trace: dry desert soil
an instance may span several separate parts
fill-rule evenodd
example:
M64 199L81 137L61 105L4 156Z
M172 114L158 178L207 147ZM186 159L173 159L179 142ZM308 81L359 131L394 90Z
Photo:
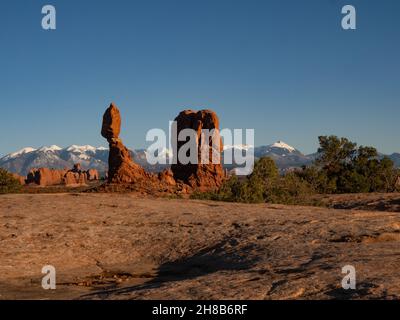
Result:
M25 194L0 196L0 299L400 299L400 213L384 211L371 207L374 211L357 210L357 206L350 205L348 209L338 209L264 204L252 205L180 199L155 198L126 194L111 194L66 193L62 194ZM44 290L41 285L42 269L46 264L56 267L57 290ZM351 265L356 269L356 290L345 290L341 288L342 266Z

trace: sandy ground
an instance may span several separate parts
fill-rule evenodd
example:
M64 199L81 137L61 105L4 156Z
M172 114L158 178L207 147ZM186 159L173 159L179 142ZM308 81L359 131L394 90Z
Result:
M142 198L127 194L28 194L0 196L0 299L306 299L400 299L400 213L384 212L273 205L251 205L202 201ZM57 270L57 290L44 290L41 286L42 266L52 264ZM353 265L357 270L357 289L345 291L341 288L342 268L346 265Z

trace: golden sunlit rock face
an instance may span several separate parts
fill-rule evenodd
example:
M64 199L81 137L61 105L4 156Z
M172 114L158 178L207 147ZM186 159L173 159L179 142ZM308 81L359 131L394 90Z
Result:
M106 138L109 144L109 160L108 181L111 183L133 183L148 177L149 176L142 167L134 162L129 151L122 142L119 136L121 128L121 118L119 110L112 102L109 107L105 112L103 116L103 121L101 133L104 138Z
M177 187L185 193L195 190L205 191L217 188L221 186L225 178L224 171L221 162L221 153L223 149L222 141L219 132L219 119L215 112L211 110L203 110L199 111L187 110L182 111L175 119L177 129L176 134L171 140L177 155L179 151L188 141L178 141L177 137L182 130L191 129L195 137L194 142L197 153L195 163L184 164L179 160L168 169L156 175L146 172L143 167L133 161L130 151L126 148L119 137L121 129L121 117L120 112L116 105L112 103L104 113L101 134L109 142L109 159L108 182L114 184L134 184L139 185L145 181L147 182L146 189L153 189L158 190L163 187L168 192L174 193ZM213 130L213 135L202 139L203 130ZM205 156L208 160L207 163L202 162Z
M172 141L174 149L178 155L179 151L188 141L178 141L178 137L182 130L189 129L193 130L197 136L195 140L197 153L197 163L182 164L180 159L176 156L176 164L173 164L171 168L175 179L182 180L193 188L201 190L206 190L218 188L224 180L225 176L221 161L221 153L223 149L222 141L219 132L219 119L215 112L211 110L202 110L198 111L188 110L184 110L175 118L177 129L177 134ZM202 136L203 130L207 130L214 135ZM203 163L205 158L208 163Z

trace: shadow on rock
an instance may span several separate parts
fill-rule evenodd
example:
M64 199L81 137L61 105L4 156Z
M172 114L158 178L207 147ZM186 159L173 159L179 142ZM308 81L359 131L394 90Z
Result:
M357 285L357 289L354 290L350 289L346 290L342 288L336 288L326 292L326 296L327 295L336 300L343 300L360 299L364 299L368 298L368 296L372 294L373 289L379 288L378 287L378 286L372 283L366 282L364 282Z
M375 211L396 212L400 212L400 198L394 199L386 199L370 201L369 202L365 200L346 202L341 203L333 204L332 208L337 209L353 209L366 210Z
M193 255L174 261L163 263L158 269L156 277L149 281L143 284L134 286L110 290L99 291L80 297L84 299L89 298L106 298L110 295L124 294L140 290L159 288L164 284L170 282L182 281L191 279L221 271L234 271L245 270L253 266L260 258L254 253L255 245L248 245L240 246L238 240L232 236L214 245L203 249Z

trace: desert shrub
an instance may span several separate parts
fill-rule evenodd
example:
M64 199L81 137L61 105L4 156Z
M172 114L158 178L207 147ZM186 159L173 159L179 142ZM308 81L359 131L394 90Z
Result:
M300 170L296 170L295 173L299 178L309 183L309 184L313 190L319 193L334 193L336 190L336 179L329 179L325 171L320 169L315 166L311 166L307 167L305 166Z
M21 185L19 181L13 177L13 175L1 168L0 169L0 194L13 193L19 192L21 189Z
M320 143L319 156L312 165L281 176L275 163L271 158L265 157L260 159L255 163L252 174L240 181L237 177L233 177L226 181L220 189L214 192L204 193L195 193L191 198L250 203L257 203L264 202L286 204L320 205L315 199L314 194L385 192L400 191L400 186L397 182L400 176L400 171L394 167L393 161L386 157L380 159L375 148L361 146L357 148L357 144L352 142L345 138L339 138L335 136L322 136L318 138Z
M395 168L392 160L387 157L385 157L380 160L373 159L368 162L368 174L369 192L391 192L398 191L398 186L396 186L397 179L400 175L399 169Z
M311 196L315 194L315 191L311 184L297 176L294 172L291 172L281 177L275 183L270 186L266 193L266 202L272 203L285 204L296 204L301 205L316 204L315 200L313 200Z
M259 203L264 202L265 186L264 182L259 179L249 179L242 182L238 188L232 190L233 199L235 202L252 203Z
M255 203L265 202L269 198L269 193L273 190L273 186L277 185L280 178L278 169L275 163L271 158L267 157L263 157L256 161L254 165L253 172L248 177L242 184L237 195L236 199L238 202Z
M310 195L314 194L313 187L306 181L292 172L284 176L280 176L278 169L275 163L271 158L266 157L260 159L255 163L253 171L251 175L241 181L235 176L226 181L218 191L205 193L196 193L191 196L196 199L252 203L260 203L264 202L284 204L311 204Z
M254 179L250 182L247 178L245 181L240 181L237 176L233 176L223 183L219 190L214 191L206 192L194 192L191 196L192 199L221 201L233 202L256 203L263 202L263 196L264 190L260 184Z
M206 192L202 192L198 191L194 192L191 196L192 199L204 200L227 201L236 201L234 196L240 193L241 183L237 177L234 176L229 179L225 181L219 190L217 190Z
M319 139L320 145L319 152L319 156L312 166L303 169L295 174L311 184L318 193L356 193L379 192L392 192L396 190L396 183L399 173L390 159L386 157L379 159L377 150L372 147L367 147L361 146L357 148L357 144L352 142L345 138L339 138L335 136L321 136Z
M259 179L265 181L272 181L278 178L279 176L279 172L278 168L272 158L266 157L262 157L264 158L261 158L255 162L253 170L249 177L250 181L252 179Z
M364 174L358 172L355 170L350 169L346 170L343 170L342 174L338 177L337 182L337 187L338 193L366 193L370 191L370 182L368 177Z

